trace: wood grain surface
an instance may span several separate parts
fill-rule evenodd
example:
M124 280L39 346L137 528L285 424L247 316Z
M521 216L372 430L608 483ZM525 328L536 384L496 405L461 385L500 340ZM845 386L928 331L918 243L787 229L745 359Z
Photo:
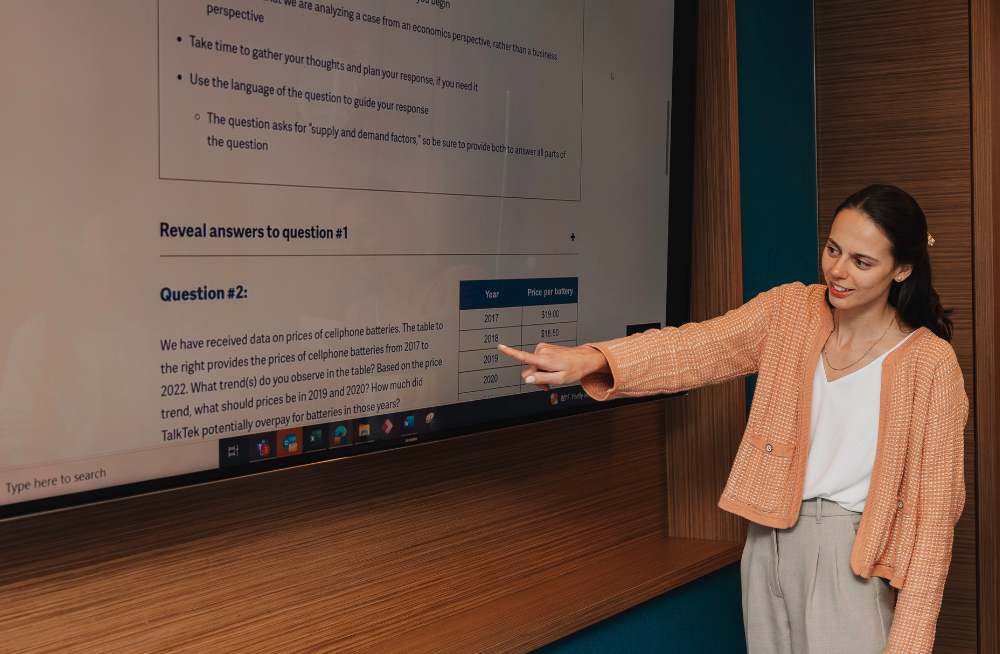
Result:
M698 115L695 131L695 154L692 251L691 321L698 321L716 317L742 304L742 256L740 220L739 155L735 14L734 0L703 0L699 5L697 105ZM746 536L746 521L717 507L745 427L746 419L744 380L740 379L718 385L694 390L685 396L667 401L668 500L671 536L714 539L743 542Z
M997 294L1000 290L1000 268L995 263L1000 245L1000 97L1000 0L973 0L970 4L972 97L973 202L975 306L976 455L978 546L978 607L980 652L995 654L1000 652L1000 492L996 473L1000 468L998 409L997 361L999 332L996 318Z
M394 652L524 652L739 559L739 544L667 538L663 402L655 402L418 446L386 453L345 459L5 522L0 537L1 651L31 654L46 652L301 652L377 651Z
M821 241L828 235L835 207L853 192L872 182L892 183L911 193L924 209L936 244L931 250L935 285L945 305L954 308L955 335L952 343L962 368L971 405L966 433L966 508L956 530L953 558L939 621L935 652L977 652L976 488L975 443L977 416L974 357L972 178L969 3L958 0L914 0L904 3L882 0L818 0L815 4L815 29L819 216Z

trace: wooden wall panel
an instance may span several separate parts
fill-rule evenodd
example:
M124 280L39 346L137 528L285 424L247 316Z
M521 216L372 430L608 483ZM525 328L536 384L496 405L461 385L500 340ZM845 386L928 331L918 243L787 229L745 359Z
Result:
M699 6L697 114L695 141L695 190L693 208L691 320L698 321L716 317L742 304L742 257L740 219L739 156L735 15L734 0L703 0ZM668 503L671 535L744 542L747 522L717 507L746 422L744 381L740 379L716 386L694 390L684 397L667 400Z
M959 0L913 0L903 3L886 0L816 0L815 11L818 186L821 242L829 232L835 207L851 193L872 182L894 183L912 194L924 210L937 243L932 250L935 284L946 306L954 307L955 334L953 344L963 371L970 401L974 403L973 244L971 167L969 3ZM976 562L976 473L974 463L976 408L973 404L966 432L967 507L956 529L954 553L938 627L937 652L973 652L977 651Z
M973 203L975 281L976 417L976 478L977 484L979 640L981 652L995 654L1000 652L1000 490L997 478L1000 461L998 446L998 397L997 370L1000 334L996 318L997 294L1000 290L1000 267L995 264L1000 244L1000 100L1000 0L974 0L970 3L972 94Z

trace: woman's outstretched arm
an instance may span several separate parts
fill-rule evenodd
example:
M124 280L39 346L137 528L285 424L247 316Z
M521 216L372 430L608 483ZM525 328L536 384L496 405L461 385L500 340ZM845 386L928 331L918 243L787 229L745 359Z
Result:
M522 377L525 382L546 390L552 385L566 385L581 382L587 393L598 400L676 392L723 381L757 372L761 354L775 310L808 311L809 289L801 284L791 284L767 291L740 307L712 320L645 332L630 337L576 347L562 347L542 343L532 354L501 345L500 351L526 364Z

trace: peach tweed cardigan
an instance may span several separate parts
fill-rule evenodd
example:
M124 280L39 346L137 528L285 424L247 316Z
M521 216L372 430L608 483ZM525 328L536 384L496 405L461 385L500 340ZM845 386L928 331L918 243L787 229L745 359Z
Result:
M801 503L807 462L814 371L822 349L833 328L832 313L826 301L826 286L795 283L773 289L719 318L591 345L606 355L612 374L591 374L582 381L585 390L597 400L682 391L755 373L758 378L748 424L718 506L765 526L787 529L796 523ZM922 327L883 361L877 453L868 498L851 556L851 566L856 575L885 577L899 592L887 653L931 652L944 585L951 558L954 527L965 502L963 432L969 408L962 375L952 346Z

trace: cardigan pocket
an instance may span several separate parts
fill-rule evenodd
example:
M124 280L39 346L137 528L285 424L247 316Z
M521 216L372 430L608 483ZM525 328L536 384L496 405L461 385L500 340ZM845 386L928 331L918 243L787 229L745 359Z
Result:
M794 454L794 447L789 445L778 443L759 434L755 433L747 434L747 441L755 448L766 454L772 455L776 457L789 458Z
M787 489L791 487L790 478L795 447L778 443L758 434L747 434L734 462L733 474L738 474L749 483L741 484L733 495L733 499L766 513L774 513L785 508L788 502Z

